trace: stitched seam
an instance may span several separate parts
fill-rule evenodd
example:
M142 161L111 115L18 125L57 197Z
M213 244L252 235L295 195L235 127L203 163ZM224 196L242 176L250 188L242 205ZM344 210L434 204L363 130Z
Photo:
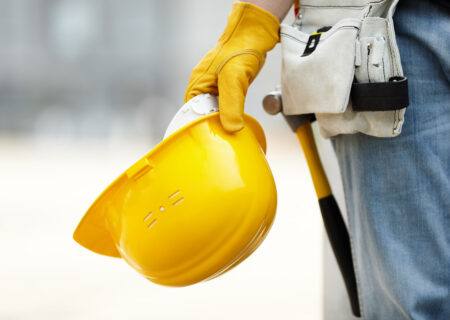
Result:
M393 44L390 32L390 24L388 18L385 19L385 24L387 40L389 51L389 56L391 64L391 74L398 74L399 72L396 60L397 59L396 55L394 51ZM396 130L397 130L400 123L400 114L398 110L394 110L394 120L392 130L392 134L394 135Z
M400 122L400 112L401 108L400 110L395 110L395 115L394 113L395 119L394 125L393 129L394 134L397 129L398 129Z
M394 119L394 124L392 130L392 135L396 134L395 133L395 128L396 130L395 126L397 115L396 116L397 112L398 111L394 111L394 115L393 113L394 118L393 121Z
M366 66L367 70L368 82L371 83L370 73L369 64L370 55L370 51L368 51L367 54L367 59L366 63L367 61ZM369 46L370 43L369 42L367 46ZM369 50L368 47L367 50Z
M343 26L334 30L333 33L330 34L326 37L321 40L321 42L325 42L326 40L330 38L340 30L343 29L355 29L359 30L359 28L354 26ZM295 37L291 35L286 33L280 32L280 35L284 37L290 38L298 42L305 43L305 44L308 43ZM317 45L320 45L320 41L319 44Z
M350 8L357 9L365 7L368 5L374 4L378 4L383 2L386 0L377 0L379 1L374 1L367 3L363 5L357 6L358 5L341 6L323 5L324 6L316 5L302 4L302 7L317 8L337 8L335 9L344 8Z
M398 74L397 66L394 62L396 58L396 56L393 51L393 48L389 30L389 24L386 18L385 20L385 25L387 40L389 50L389 54L391 58L392 72L390 73L394 74ZM392 58L393 56L393 60Z
M355 74L355 70L356 69L352 68L353 72L351 74L350 81L348 81L346 92L348 92L343 99L344 99L341 104L340 111L343 112L347 109L350 98L351 87L353 83L352 79L354 78ZM343 103L346 102L348 103Z
M396 62L396 57L393 51L391 38L389 28L389 23L388 19L385 19L385 26L388 46L391 65L391 74L398 74L398 72ZM400 122L399 115L399 111L395 109L394 114L394 120L393 124L392 133L394 135L397 129Z
M215 71L215 74L218 75L225 65L231 60L236 57L241 55L248 54L255 56L258 60L259 64L259 68L261 65L262 57L260 53L257 51L253 49L245 49L234 53L225 59L222 63L218 65Z

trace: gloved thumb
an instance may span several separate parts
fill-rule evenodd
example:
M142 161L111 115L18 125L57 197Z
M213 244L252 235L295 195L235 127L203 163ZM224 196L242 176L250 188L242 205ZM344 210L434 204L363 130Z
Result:
M218 78L219 110L221 123L226 131L231 132L235 132L241 130L244 126L244 118L243 120L245 98L249 85L256 75L257 71L254 70L259 70L259 60L256 56L249 54L245 54L227 63L219 73Z

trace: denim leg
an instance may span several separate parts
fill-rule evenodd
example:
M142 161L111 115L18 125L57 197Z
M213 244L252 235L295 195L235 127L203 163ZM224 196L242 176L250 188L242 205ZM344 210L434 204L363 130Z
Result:
M400 1L394 19L403 67L410 86L410 105L406 112L402 134L395 138L379 138L358 134L337 136L333 141L343 179L359 289L364 319L421 319L450 320L450 81L450 15L448 6L439 1Z

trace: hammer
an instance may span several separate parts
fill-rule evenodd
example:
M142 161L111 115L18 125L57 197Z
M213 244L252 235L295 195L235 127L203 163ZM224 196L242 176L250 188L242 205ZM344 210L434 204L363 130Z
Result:
M346 289L350 302L353 314L357 317L361 316L358 298L356 280L352 257L349 234L340 210L338 205L333 195L319 156L311 127L311 123L315 120L314 114L294 115L283 115L292 130L296 135L300 143L306 159L318 200L321 213L326 232L345 284ZM283 111L283 107L281 90L278 88L264 97L263 102L263 107L266 112L272 115L275 115Z

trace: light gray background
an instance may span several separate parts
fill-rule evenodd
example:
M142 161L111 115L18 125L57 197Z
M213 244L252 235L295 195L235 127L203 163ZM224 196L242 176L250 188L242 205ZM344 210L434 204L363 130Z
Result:
M278 83L280 68L279 46L269 54L266 65L250 89L245 109L263 123L268 140L268 158L276 180L279 194L277 218L267 239L255 254L237 268L216 280L183 289L170 289L151 284L135 273L122 261L96 255L78 246L71 238L75 226L92 201L112 179L159 140L169 120L182 103L183 92L191 69L215 42L224 27L232 1L80 0L0 0L0 251L0 319L317 319L349 319L349 307L335 263L323 233L318 207L305 161L295 138L280 117L271 117L262 112L260 103L263 96ZM342 192L336 162L328 141L320 141L321 151L339 200L342 203Z

